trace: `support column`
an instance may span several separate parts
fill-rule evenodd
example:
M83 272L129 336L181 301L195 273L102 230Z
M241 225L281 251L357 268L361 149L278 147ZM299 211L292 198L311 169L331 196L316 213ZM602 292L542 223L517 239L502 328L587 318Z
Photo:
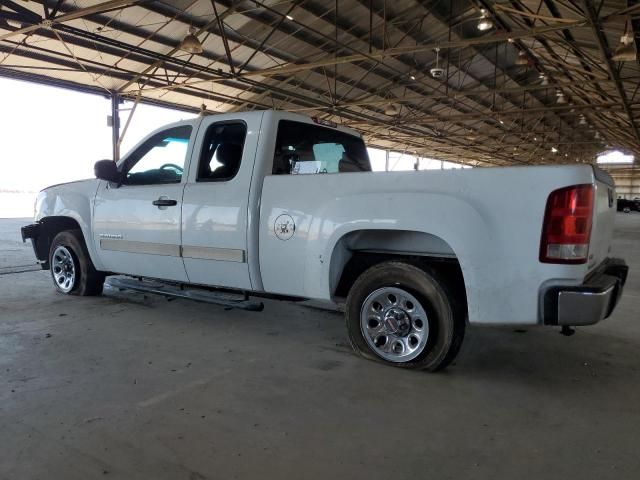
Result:
M122 101L119 95L114 92L111 96L111 116L112 120L111 124L112 128L112 142L113 160L118 161L120 157L119 147L120 127L119 106Z

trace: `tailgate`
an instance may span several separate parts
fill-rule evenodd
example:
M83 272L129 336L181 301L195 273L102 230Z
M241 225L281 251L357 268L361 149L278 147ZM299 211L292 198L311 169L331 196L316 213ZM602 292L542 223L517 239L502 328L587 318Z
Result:
M594 174L596 187L592 228L589 250L588 270L590 271L599 265L609 256L613 233L616 213L616 199L615 184L611 176L602 170L594 167Z

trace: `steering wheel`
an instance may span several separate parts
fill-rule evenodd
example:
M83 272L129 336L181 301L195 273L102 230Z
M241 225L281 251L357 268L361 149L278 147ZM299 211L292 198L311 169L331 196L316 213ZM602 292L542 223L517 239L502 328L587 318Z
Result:
M173 169L178 173L183 173L183 167L181 167L175 164L167 163L168 164L164 164L158 168L160 169L158 170L169 169Z

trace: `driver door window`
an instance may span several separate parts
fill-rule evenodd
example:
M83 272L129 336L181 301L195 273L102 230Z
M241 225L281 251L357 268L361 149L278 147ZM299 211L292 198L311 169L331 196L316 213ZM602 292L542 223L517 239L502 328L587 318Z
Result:
M149 139L128 157L124 167L125 175L123 181L123 185L152 185L181 183L192 126L182 126L160 132Z

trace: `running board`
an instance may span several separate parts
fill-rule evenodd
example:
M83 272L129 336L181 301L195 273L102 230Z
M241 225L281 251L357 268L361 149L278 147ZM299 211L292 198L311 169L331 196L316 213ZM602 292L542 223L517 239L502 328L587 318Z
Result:
M205 303L219 305L227 308L242 309L250 311L261 311L265 308L262 302L257 302L249 301L245 295L222 292L212 292L194 289L188 290L175 285L155 281L124 278L115 277L107 279L107 286L121 290L130 290L170 297L187 299Z

